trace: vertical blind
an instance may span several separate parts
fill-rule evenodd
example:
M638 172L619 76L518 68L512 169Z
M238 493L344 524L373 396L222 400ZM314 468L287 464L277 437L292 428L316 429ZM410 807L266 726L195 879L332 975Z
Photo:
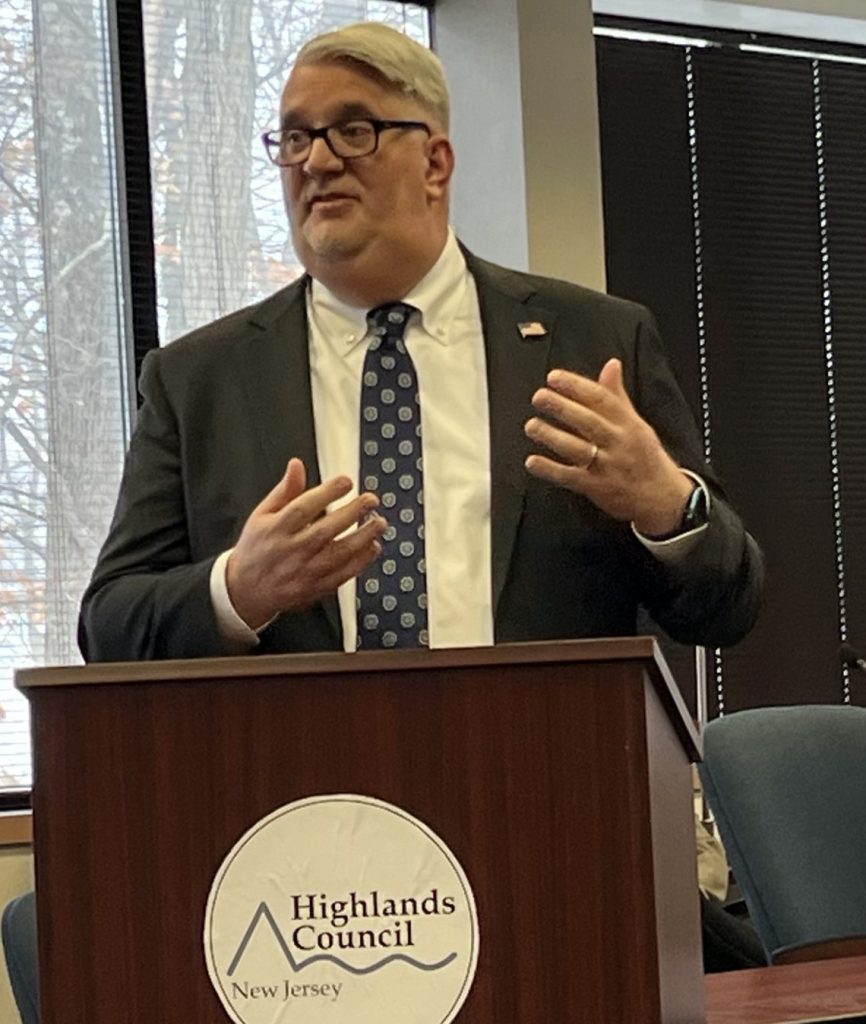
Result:
M704 436L705 450L767 556L768 576L764 610L754 631L739 647L711 656L711 714L763 704L849 700L866 691L839 663L840 642L866 644L866 451L863 438L866 379L866 300L862 286L866 245L866 63L851 55L789 54L777 46L751 49L719 38L660 42L647 30L613 37L600 28L597 43L609 289L653 308Z

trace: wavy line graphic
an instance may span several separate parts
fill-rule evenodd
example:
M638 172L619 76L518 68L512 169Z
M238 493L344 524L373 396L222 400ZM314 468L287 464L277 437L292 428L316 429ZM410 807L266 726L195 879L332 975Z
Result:
M443 968L452 962L457 956L456 952L449 954L437 963L426 964L402 953L391 954L376 963L360 968L351 965L331 954L316 954L304 960L296 961L287 945L280 929L266 903L262 902L258 907L227 971L227 976L231 977L236 969L260 919L265 917L291 969L296 973L317 962L330 962L354 975L366 975L379 970L395 961L402 961L422 971L435 971Z

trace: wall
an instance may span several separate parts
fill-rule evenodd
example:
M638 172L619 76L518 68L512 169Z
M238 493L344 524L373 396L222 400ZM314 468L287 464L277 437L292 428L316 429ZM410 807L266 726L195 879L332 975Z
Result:
M596 13L740 30L866 45L866 4L861 0L747 0L737 3L726 0L593 0L593 8Z
M778 11L803 12L828 17L834 17L858 19L866 20L866 11L862 0L741 0L736 4L726 4L726 6L771 8Z
M520 269L528 268L528 235L526 223L526 181L520 133L509 132L505 126L519 124L522 113L518 36L518 18L515 0L491 0L484 4L467 4L457 0L439 0L434 23L434 47L444 62L452 98L452 134L457 162L453 184L451 218L464 242L480 255Z
M478 254L514 266L604 289L604 253L592 13L589 0L546 0L542 19L535 0L486 0L482 5L459 0L438 0L435 18L435 47L443 60L452 86L454 140L458 162L453 194L452 220L460 235Z

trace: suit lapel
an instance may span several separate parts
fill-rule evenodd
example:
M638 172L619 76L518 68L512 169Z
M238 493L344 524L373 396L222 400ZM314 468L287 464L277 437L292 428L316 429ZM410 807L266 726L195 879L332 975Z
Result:
M273 486L285 470L288 459L293 456L301 457L307 469L308 485L319 482L311 392L305 292L305 279L301 279L257 306L249 317L250 329L246 345L239 349L236 370L244 384L251 417L271 475L269 487Z
M239 348L236 370L244 384L250 416L250 423L254 424L270 475L262 494L272 488L284 472L290 457L301 458L306 468L308 488L322 482L318 462L311 388L306 296L307 277L302 278L258 305L249 316L250 330L246 345ZM338 638L343 637L337 597L331 594L322 601L328 620Z
M532 414L531 395L543 384L549 365L556 314L534 302L535 291L525 277L480 260L464 250L467 264L477 286L485 347L490 418L491 474L492 601L494 617L507 576L522 511L527 479L523 463L533 448L522 428ZM310 487L320 483L312 402L306 308L306 277L257 306L249 317L251 329L246 346L241 347L236 371L245 383L251 423L255 424L271 476L266 488L272 487L284 471L289 457L296 456L304 460ZM336 596L329 596L321 602L337 639L343 635ZM520 324L542 324L544 336L522 336Z
M477 284L486 355L491 449L491 505L492 593L494 622L499 601L507 576L522 511L527 479L524 463L533 446L524 433L524 423L532 415L531 396L543 383L549 367L550 352L556 319L555 314L534 302L535 291L525 277L487 263L466 252L467 264ZM538 325L545 330L543 335L538 334Z

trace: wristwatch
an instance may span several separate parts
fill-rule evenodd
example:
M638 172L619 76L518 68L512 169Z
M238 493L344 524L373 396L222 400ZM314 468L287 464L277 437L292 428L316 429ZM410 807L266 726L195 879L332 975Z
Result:
M708 520L708 505L707 494L703 486L696 482L683 511L680 521L675 529L662 535L655 535L647 539L657 542L670 540L706 524Z

